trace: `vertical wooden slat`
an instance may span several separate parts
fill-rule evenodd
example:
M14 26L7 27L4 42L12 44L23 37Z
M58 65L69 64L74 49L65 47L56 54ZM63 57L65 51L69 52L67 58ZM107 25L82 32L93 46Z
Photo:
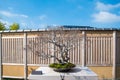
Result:
M103 38L101 36L100 40L101 38L101 51L100 55L103 56ZM100 64L104 63L103 62L103 57L100 57L102 58L98 60L100 60Z
M45 62L45 64L48 64L48 58ZM47 55L50 53L48 48L47 51ZM47 43L47 47L49 48L49 43ZM54 47L54 49L55 49L55 48Z
M8 50L7 49L9 48L8 39L5 39L6 41L5 45L6 49L5 47L6 54L6 58L5 56L6 60L6 64L8 61Z
M98 48L99 44L99 39L100 38L96 37L95 44L95 49L96 47L95 52L95 64L99 63L98 62L98 58L99 50Z
M5 54L4 58L4 62L2 63L6 63L6 62L7 50L4 48L3 47L4 52L3 53ZM4 42L4 46L2 46L7 48L6 45L6 40L7 39L3 38Z
M11 63L11 57L10 59L11 55L10 53L13 53L12 52L12 47L11 46L12 42L12 38L10 38L10 42L8 42L9 46L8 50L7 54L8 52L8 62ZM10 52L9 51L10 49Z
M99 56L101 53L101 41L100 36L97 41L98 41L97 52L96 56L97 55L96 57L97 59L97 63L95 64L100 64L100 60ZM96 44L97 44L97 43L96 42Z
M109 46L108 41L108 37L106 37L106 64L110 63L109 62L109 58L108 60L109 54L107 53L109 53L108 49L109 51L108 44Z
M11 48L9 46L10 46L10 43L12 43L10 42L10 39L7 40L7 43L6 46L7 46L7 58L6 60L8 64L10 60L9 60L9 52L11 52ZM9 51L9 52L8 51Z
M40 51L42 51L42 38L39 38L40 44ZM41 58L39 58L39 62L41 65Z
M42 47L42 51L44 51L44 43L43 45L44 38L42 38L42 43L41 41ZM41 62L43 65L43 60L41 58Z
M104 64L106 64L106 48L107 50L106 41L106 36L104 42L105 40L105 50L104 53L105 51L104 55L105 59L104 62L105 60Z
M108 64L110 64L110 45L111 47L110 42L110 38L109 36L108 42L109 46L108 44L109 51L108 49L108 56L109 54L108 59Z
M51 44L52 49L51 54L54 55L55 55L55 45L53 44ZM52 32L52 40L55 41L55 32ZM53 58L51 58L51 63L54 63L55 61L55 59Z
M86 63L87 66L88 62L88 57L87 59L88 53L87 55L88 51L87 47L88 48L87 46L88 44L87 36L86 38L86 46L85 44L86 48L86 53L85 57L86 61L85 59Z
M112 60L111 55L112 57L112 36L110 39L110 64L112 64Z
M103 56L103 59L101 64L105 64L105 36L103 39L103 55L101 57Z
M105 49L104 53L105 51L104 55L105 59L104 60L104 64L106 64L106 57L107 59L106 54L106 48L107 50L106 41L106 37L104 38L105 44ZM108 55L107 54L107 56L108 56Z
M37 64L37 63L38 55L37 57L36 53L34 53L35 55L35 64ZM35 44L34 46L34 50L36 51L36 47L37 48ZM36 38L34 38L34 42L36 45Z
M6 54L4 52L6 51L4 49L6 48L3 48L2 51L4 53L2 56L3 56L2 59L3 62L5 62L5 56ZM2 40L2 47L6 47L5 46L5 42L3 38Z
M21 55L19 56L20 60L21 58L20 63L24 64L23 63L23 58L22 60L23 56L22 58L23 54L23 51L22 53L23 49L22 47L23 45L23 38L21 38L17 40L19 41L17 42L21 42L17 45L22 45L20 47L20 51Z
M96 52L96 42L97 38L95 36L93 43L93 48L94 46L93 51L93 64L95 64L96 56L95 58L96 54L95 56Z
M72 59L73 63L75 63L74 60L74 47L72 50Z
M33 42L34 44L34 38L32 38L32 47L33 53L32 51L33 57L33 65L35 62L35 57L34 59L35 56L34 51L34 47Z
M92 60L93 58L92 59L93 51L93 38L91 38L91 43L92 41L91 45L91 49L89 50L91 50L90 55L90 60L91 58L90 63L93 64Z
M20 39L21 44L20 42L21 46L21 53L20 51L21 55L20 57L22 65L23 63L23 38Z
M10 45L11 49L11 53L9 53L10 64L11 63L13 63L13 38L11 38L11 44Z
M16 39L18 38L14 38L13 41L13 52L12 50L13 54L13 58L12 56L13 60L13 64L14 63L19 63L19 60L21 59L17 58L19 59L15 62L15 60L14 59L17 57L15 52L16 52L17 49L15 48L17 47L16 44ZM14 57L14 56L15 56L16 57Z
M2 33L0 33L0 80L2 80L2 74L3 76L2 72L3 74L2 62Z
M24 33L23 48L23 53L24 55L23 54L24 60L24 80L27 80L27 33Z
M116 33L117 35L116 31L113 31L113 71L112 69L113 73L113 79L115 80L116 78L116 53L117 49L116 51L117 46L116 48L117 43L116 39L117 41Z
M16 38L15 41L15 48L16 50L15 49L14 54L16 57L13 59L18 61L17 62L18 63L20 63L21 60L20 55L21 57L21 53L19 55L18 52L17 51L20 50L20 47L18 48L17 49L19 43L20 43L19 39L20 41L20 38ZM17 60L17 57L18 59L20 60ZM22 51L18 51L20 52ZM18 54L19 56L17 56ZM22 46L20 45L19 45L20 46Z
M91 36L89 39L90 41L89 45L90 43L89 48L89 64L91 64L91 47L92 43Z
M12 40L11 37L8 43L9 44L8 49L8 53L7 51L8 55L8 63L11 63L10 53L12 53L12 49L11 44L12 44ZM10 51L9 52L9 50L10 50Z
M77 64L79 64L79 37L78 39L77 42L78 40L77 45Z
M89 37L88 38L88 46L87 44L88 49L87 47L88 50L87 55L88 53L87 59L88 57L88 66L90 63L90 51L91 41Z
M117 62L116 60L117 64L119 64L120 66L120 53L119 55L120 49L119 50L120 44L120 37L117 37L117 45L118 43L117 47L118 51L117 49Z
M111 64L110 60L111 58L111 44L110 46L111 40L111 36L109 39L109 44L108 42L109 46L108 44L109 48L109 64Z
M97 37L96 46L96 61L97 59L96 64L100 64L100 61L99 63L100 59L99 61L100 50L101 52L100 48L101 50L100 45L100 37Z
M20 42L21 44L21 39L20 38L16 38L15 41L15 46L16 44L15 50L16 48L15 55L16 56L15 61L18 57L18 60L19 58L18 63L21 63L21 53L22 55L21 50L21 45ZM17 47L19 46L19 50ZM18 51L20 52L17 52ZM18 55L20 56L17 56ZM19 44L20 44L20 45L19 45Z
M86 66L85 65L85 55L86 51L85 53L86 49L85 51L86 47L85 49L86 43L86 35L85 31L82 31L82 36L83 34L82 41L83 39L82 44L82 67Z
M80 56L80 39L82 38L78 38L78 63L79 65L81 60L79 59L81 59Z
M92 64L94 64L94 57L95 49L94 51L95 45L94 47L95 40L95 36L93 39L92 51Z
M36 38L36 40L39 45L37 49L40 51L41 44L40 43L40 38ZM38 64L40 64L40 57L38 57L37 65Z
M79 49L79 54L78 52L79 56L78 55L79 58L79 63L81 66L81 43L80 45L81 41L80 43L81 39L81 36L79 39L79 45L78 43L79 47L78 45Z
M109 42L109 36L108 38L107 45L108 43L107 48L108 48L107 51L108 52L107 55L108 55L107 58L107 64L109 64L109 55L110 51L109 53L110 50L109 45L110 47Z

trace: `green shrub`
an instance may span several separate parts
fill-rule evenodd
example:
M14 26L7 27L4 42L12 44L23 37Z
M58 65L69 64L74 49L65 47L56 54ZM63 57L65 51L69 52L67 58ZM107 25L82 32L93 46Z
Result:
M75 67L75 64L71 63L63 63L65 64L57 63L53 63L49 65L49 67L54 68L60 69L60 68L64 69L67 68L71 68Z

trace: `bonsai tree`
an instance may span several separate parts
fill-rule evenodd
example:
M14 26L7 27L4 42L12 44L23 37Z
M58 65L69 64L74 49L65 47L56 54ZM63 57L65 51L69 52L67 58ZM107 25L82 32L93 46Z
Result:
M76 47L77 46L78 32L74 30L73 32L73 30L69 31L67 30L63 30L63 28L58 28L60 29L52 29L47 32L50 32L45 35L45 34L44 32L42 36L40 35L38 36L37 41L34 42L34 43L31 41L29 41L29 43L28 48L38 56L42 58L42 59L53 58L54 58L55 61L58 61L51 64L49 66L53 68L70 68L75 67L75 65L71 63L70 62L69 51ZM51 49L52 49L52 53L54 54L48 54L48 53L46 54L44 50L45 50L47 49L42 50L34 49L36 50L31 49L33 48L33 46L39 47L40 43L41 44L39 40L43 37L44 37L47 36L46 38L49 38L44 40L43 39L44 47L47 43L48 44L52 45L50 47L46 47L44 48ZM59 55L56 55L57 54Z

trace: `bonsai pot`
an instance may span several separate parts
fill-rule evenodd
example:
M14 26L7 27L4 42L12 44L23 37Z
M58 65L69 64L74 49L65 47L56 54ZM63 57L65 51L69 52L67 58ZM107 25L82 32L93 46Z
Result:
M54 68L53 70L57 72L68 72L72 69L70 68L58 68L60 69Z

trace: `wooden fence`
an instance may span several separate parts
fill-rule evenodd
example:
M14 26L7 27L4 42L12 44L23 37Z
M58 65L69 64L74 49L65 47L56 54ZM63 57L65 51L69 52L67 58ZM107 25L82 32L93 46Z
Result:
M96 30L81 30L81 32L79 32L80 36L76 38L76 42L77 46L74 48L68 53L70 57L70 62L74 63L81 66L81 65L84 66L84 65L89 66L112 66L113 68L112 70L113 74L113 78L115 78L116 74L116 65L120 65L120 48L119 50L120 44L120 33L119 31L109 30L102 30L104 31ZM54 51L46 48L52 47L51 44L44 44L43 42L48 38L42 34L46 33L44 34L48 35L49 33L49 31L32 31L34 32L28 31L25 31L21 32L10 32L12 33L6 32L0 33L0 66L0 77L2 80L2 65L5 64L15 64L24 65L24 74L25 80L27 80L27 66L28 64L35 65L39 64L40 65L44 64L47 65L50 63L54 62L54 60L52 59L48 59L44 60L40 58L40 57L36 55L35 50L43 51L47 54L53 54ZM31 41L32 42L32 51L28 49L29 41ZM38 42L39 39L39 46L37 47L33 45L33 43ZM41 33L42 37L37 36L39 33L39 36ZM68 30L69 33L72 30ZM55 55L59 56L58 54Z
M92 65L112 65L113 63L113 36L101 36L102 34L99 36L100 35L94 36L86 36L85 49L85 61L84 63L89 66ZM2 63L17 64L22 64L24 63L23 59L24 57L23 52L23 48L24 36L20 36L22 37L2 37ZM76 42L78 46L72 49L69 53L70 58L70 62L80 65L82 64L82 44L83 46L82 40L82 36L80 36L77 38L77 42ZM48 64L54 61L51 60L53 59L48 59L44 60L39 57L33 52L28 49L27 50L27 63L30 64ZM39 37L39 47L35 48L37 47L33 45L31 45L33 50L38 49L39 51L43 51L43 50L48 54L52 54L51 50L47 49L44 49L44 47L49 47L52 45L48 44L43 44L44 40L48 38L44 37L41 37L40 39ZM27 45L29 44L28 42L30 41L34 42L33 43L38 41L38 37L32 36L28 37L27 36ZM117 63L120 64L120 58L118 58ZM117 42L120 43L120 36L117 40Z

